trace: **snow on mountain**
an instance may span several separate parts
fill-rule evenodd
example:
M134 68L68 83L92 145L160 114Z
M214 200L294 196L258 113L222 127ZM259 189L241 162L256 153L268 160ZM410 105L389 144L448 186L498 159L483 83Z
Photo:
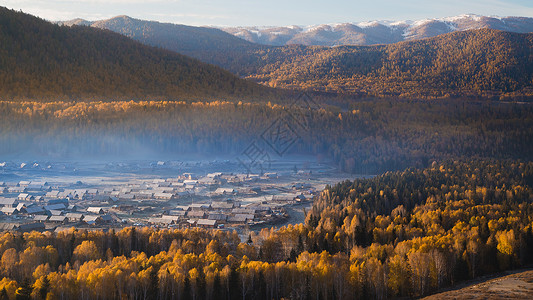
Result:
M458 16L429 19L396 21L378 20L361 22L324 24L308 26L264 27L227 27L221 29L229 33L254 43L278 46L290 44L317 45L331 46L342 45L366 45L394 43L405 40L413 40L431 37L450 32L486 28L515 32L533 32L533 18L521 17L509 17L487 16L472 14L464 14Z

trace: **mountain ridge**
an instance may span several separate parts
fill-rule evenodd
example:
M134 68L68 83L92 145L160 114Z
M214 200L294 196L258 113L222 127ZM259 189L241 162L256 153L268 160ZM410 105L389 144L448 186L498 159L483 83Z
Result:
M426 98L455 96L508 97L533 95L533 34L512 33L490 29L454 32L422 40L406 41L388 45L360 46L342 46L332 47L295 45L273 48L265 52L258 51L249 55L259 56L254 60L260 62L253 67L244 66L252 71L246 77L269 86L288 88L300 88L318 91L347 93L378 96L422 97Z
M533 32L533 18L523 17L495 17L468 14L451 17L418 20L414 21L375 21L322 24L309 26L301 26L243 27L224 27L220 29L251 42L268 45L280 46L293 44L329 46L350 45L365 45L388 44L404 41L424 39L446 33L486 28L519 33Z
M114 99L137 100L156 99L162 100L209 99L237 99L241 97L269 95L273 92L254 83L240 79L227 71L171 51L147 46L112 31L84 26L65 27L54 24L30 15L0 7L0 83L0 97L7 99L99 99L103 100Z
M354 22L332 23L304 26L293 25L289 26L256 26L214 27L205 26L199 27L178 24L139 20L123 15L104 20L90 21L79 19L57 22L63 25L82 25L110 29L108 24L119 18L147 22L161 26L181 28L200 28L214 32L218 29L248 42L266 46L280 46L298 44L309 46L369 45L388 44L404 41L423 39L451 32L486 28L512 32L523 33L533 32L533 18L516 16L501 17L497 16L487 16L471 14L464 14L456 16L440 18L431 18L416 20L387 21L381 20Z

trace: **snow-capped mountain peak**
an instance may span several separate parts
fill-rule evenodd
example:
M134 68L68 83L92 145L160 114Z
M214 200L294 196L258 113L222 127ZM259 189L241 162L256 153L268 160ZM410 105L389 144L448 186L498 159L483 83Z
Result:
M292 44L335 46L336 45L360 45L387 44L407 40L412 40L426 38L450 32L486 28L515 32L533 32L533 18L519 17L484 16L475 14L463 14L457 16L438 18L430 18L411 21L411 20L392 21L388 20L380 20L346 23L321 24L308 26L266 27L228 27L220 29L239 37L255 43L278 46Z

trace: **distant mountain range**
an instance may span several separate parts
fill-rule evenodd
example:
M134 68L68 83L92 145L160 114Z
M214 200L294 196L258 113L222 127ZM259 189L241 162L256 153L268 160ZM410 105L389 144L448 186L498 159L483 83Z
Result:
M241 79L222 69L174 52L144 45L122 35L106 30L84 26L59 26L30 15L0 7L0 99L95 99L102 100L137 99L141 100L160 99L182 100L189 99L238 99L270 95L273 91L255 83Z
M375 21L352 23L325 24L310 26L258 27L223 27L219 28L190 26L139 20L124 16L118 16L107 20L91 21L76 19L58 23L66 25L83 25L112 30L152 45L160 45L161 35L157 36L157 32L166 32L166 40L175 39L183 42L165 45L165 48L171 48L181 53L207 48L225 50L229 47L254 47L252 43L263 45L276 46L293 45L291 44L330 46L347 45L365 45L388 44L404 41L417 40L453 32L487 28L510 32L525 33L533 32L533 18L523 17L492 17L469 14L446 18L428 19L413 21ZM224 34L223 31L241 39L240 40ZM245 44L242 40L250 42Z
M491 17L475 15L460 15L460 16L436 19L428 19L413 21L378 21L351 23L325 24L305 27L297 26L273 27L226 27L221 29L225 31L248 41L260 44L278 46L289 45L293 44L331 46L346 45L368 45L396 43L402 41L418 40L452 32L487 28L511 32L524 33L533 32L533 18L521 17Z

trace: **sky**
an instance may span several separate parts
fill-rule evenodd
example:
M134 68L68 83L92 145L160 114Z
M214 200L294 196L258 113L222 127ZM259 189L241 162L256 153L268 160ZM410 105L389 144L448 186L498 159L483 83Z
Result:
M119 15L126 15L140 19L198 26L206 25L213 26L270 26L311 25L329 23L356 22L379 20L387 20L392 21L447 17L470 13L491 16L518 16L533 17L533 0L365 0L325 0L321 1L309 0L180 0L80 0L76 1L66 0L0 0L0 5L44 18L51 21L68 20L79 18L90 20L106 19Z

